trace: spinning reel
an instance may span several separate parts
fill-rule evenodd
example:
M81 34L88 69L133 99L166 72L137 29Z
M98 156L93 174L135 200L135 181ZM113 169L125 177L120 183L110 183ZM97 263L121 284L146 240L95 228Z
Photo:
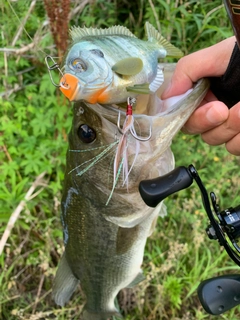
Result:
M231 207L220 212L214 191L210 193L211 203L207 191L200 178L197 171L192 164L187 168L183 166L177 168L165 175L151 180L145 180L140 182L139 189L142 198L147 205L151 207L155 207L163 200L170 195L174 193L190 186L195 180L201 192L204 207L210 222L206 230L208 237L212 240L218 240L219 244L224 247L228 254L235 263L240 267L240 248L237 243L240 236L240 205L234 208ZM209 279L202 282L198 288L198 296L203 307L208 314L218 315L240 304L240 275L232 274ZM214 210L214 213L211 208L211 204Z

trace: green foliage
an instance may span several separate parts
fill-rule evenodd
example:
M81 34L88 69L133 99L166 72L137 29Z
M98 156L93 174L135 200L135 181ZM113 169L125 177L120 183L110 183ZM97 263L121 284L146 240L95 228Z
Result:
M59 216L61 192L65 166L65 155L67 147L67 134L71 125L71 108L51 83L44 61L45 53L56 54L50 34L42 1L37 1L33 10L26 20L25 28L31 39L22 30L16 39L16 43L12 46L13 41L20 27L20 23L12 11L9 2L13 6L20 20L24 21L32 1L28 0L12 1L0 0L0 17L1 25L0 48L24 49L34 41L36 44L32 50L27 50L18 55L0 52L0 93L1 97L0 104L0 168L1 172L0 189L0 233L3 234L11 214L25 196L32 183L40 173L46 172L45 185L38 188L37 193L27 204L16 223L9 238L4 252L0 257L0 319L79 319L84 301L79 289L65 308L58 308L51 299L51 287L57 264L63 249L62 234ZM217 244L206 237L204 230L208 223L197 187L193 186L166 199L169 215L163 219L159 218L157 229L147 243L143 267L147 278L134 292L136 299L135 307L126 310L127 320L154 319L187 319L185 320L215 319L204 312L197 298L196 290L200 281L226 272L235 272L236 267ZM233 34L221 1L141 0L133 1L91 0L71 2L73 15L70 24L103 27L107 27L117 24L125 25L139 37L144 37L144 24L147 20L160 30L163 35L186 53L211 45ZM188 165L192 162L199 171L208 191L214 190L220 199L221 208L240 204L239 187L239 159L228 154L223 147L210 147L203 143L200 138L179 134L173 144L177 165ZM239 319L240 313L239 307L218 318L232 320Z
M163 289L165 299L172 305L173 310L175 309L179 309L181 305L182 299L181 301L182 290L183 292L183 287L181 277L180 279L170 275L170 276L167 277L164 282L163 285L164 291Z
M153 10L151 6L146 10L145 19L150 21L155 25L157 25L156 18L160 20L162 34L169 40L173 42L186 53L190 52L203 47L208 46L217 42L222 38L225 38L233 34L226 22L226 13L221 0L215 1L214 2L210 1L171 1L158 0L156 5L154 7L155 15L151 14Z

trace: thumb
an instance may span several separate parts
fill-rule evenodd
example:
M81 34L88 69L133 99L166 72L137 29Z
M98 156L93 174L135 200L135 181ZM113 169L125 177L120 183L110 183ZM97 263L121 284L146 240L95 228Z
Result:
M179 60L178 62L170 83L163 93L161 97L162 99L166 99L170 97L175 95L179 95L184 93L191 88L195 82L204 77L215 76L220 76L224 74L227 68L228 63L236 41L235 37L231 37L213 46L201 50L184 57Z

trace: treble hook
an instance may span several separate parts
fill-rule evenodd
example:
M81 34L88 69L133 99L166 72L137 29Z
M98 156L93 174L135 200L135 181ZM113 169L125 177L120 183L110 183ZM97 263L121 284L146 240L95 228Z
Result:
M130 131L133 137L138 140L143 142L146 141L150 140L152 136L152 127L150 123L149 130L149 136L144 138L139 136L134 132L135 130L135 128L133 132L133 128L130 128Z
M152 136L152 127L150 122L149 122L150 124L149 129L149 136L144 138L137 135L134 126L130 128L130 132L135 139L143 142L146 141L150 140L150 139ZM135 102L136 104L136 100L135 98L131 98L129 97L127 101L128 101L128 103L126 115L132 115L132 107ZM121 123L121 115L120 111L119 111L117 123L117 127L119 132L123 135L125 134L121 128L120 121Z
M56 87L63 87L67 89L68 88L64 87L65 81L64 75L59 66L58 63L56 63L52 56L48 55L45 58L45 62L47 66L49 74L52 84ZM59 71L64 80L61 84L61 85L55 83L52 76L51 71L52 71L57 69ZM49 58L50 60L53 64L51 65L49 65L49 61L48 63Z

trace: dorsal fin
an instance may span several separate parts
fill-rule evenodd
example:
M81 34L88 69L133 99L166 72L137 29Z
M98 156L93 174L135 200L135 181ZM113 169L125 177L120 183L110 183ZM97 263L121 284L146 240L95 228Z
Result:
M99 28L95 28L89 27L91 28L82 27L84 28L73 26L70 30L70 34L73 41L76 41L81 39L85 37L92 36L98 36L105 35L103 36L110 35L122 35L136 38L136 36L125 27L117 25L112 27L104 29Z
M145 27L145 29L148 39L150 42L155 41L166 50L168 56L170 56L178 58L182 57L183 55L182 51L177 48L166 40L149 22L146 22Z

